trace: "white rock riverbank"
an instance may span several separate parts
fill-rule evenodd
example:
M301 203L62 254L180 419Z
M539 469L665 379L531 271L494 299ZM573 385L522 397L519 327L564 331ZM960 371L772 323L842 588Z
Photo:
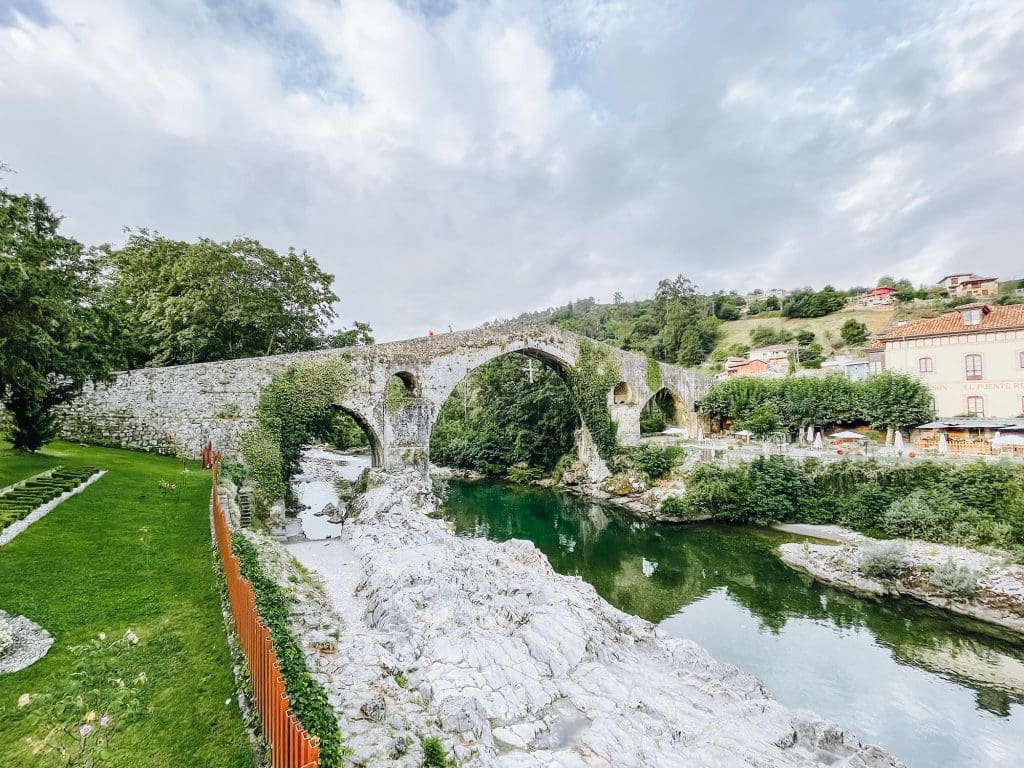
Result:
M867 577L858 571L858 563L865 550L878 546L879 542L854 531L836 526L775 526L804 535L837 541L835 544L789 543L779 547L780 558L791 567L804 571L820 581L847 590L864 594L908 596L955 613L984 621L1024 634L1024 566L1007 564L1004 558L970 549L913 540L899 540L906 553L904 570L899 578L884 581ZM978 573L978 592L970 600L955 600L942 596L929 582L927 572L950 561Z
M280 558L279 577L304 600L298 621L305 631L311 667L328 689L347 745L354 750L353 764L415 766L420 756L417 735L439 734L458 765L515 768L547 766L657 767L838 766L862 768L903 765L877 747L862 746L852 734L809 713L790 710L770 698L758 681L734 667L716 662L693 642L670 638L647 622L614 609L583 581L556 574L535 546L525 541L496 542L455 537L445 522L427 516L434 504L429 488L415 477L374 474L374 486L352 504L339 537L327 541L290 543L288 550L314 577L296 584L296 571ZM319 582L328 598L316 594Z

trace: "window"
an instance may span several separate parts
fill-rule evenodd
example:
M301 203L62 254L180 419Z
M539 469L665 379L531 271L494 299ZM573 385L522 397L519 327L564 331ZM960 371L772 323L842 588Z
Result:
M1020 351L1018 357L1019 367L1024 369L1024 351Z
M965 356L965 371L967 380L982 380L982 357L978 354L970 354Z
M985 415L984 410L984 402L982 397L978 396L971 396L967 398L967 406L966 411L969 416L977 416L982 417Z
M961 312L964 325L977 325L981 323L982 311L980 308L974 308L972 309L964 310Z
M930 357L923 357L919 359L919 372L924 373L930 373L934 371L933 359Z

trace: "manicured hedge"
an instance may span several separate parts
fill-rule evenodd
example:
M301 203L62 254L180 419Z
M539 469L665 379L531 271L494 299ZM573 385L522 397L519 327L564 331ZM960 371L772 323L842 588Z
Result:
M57 467L49 476L30 480L0 496L0 530L28 516L31 512L66 492L75 488L98 471L96 467L84 467L71 469Z

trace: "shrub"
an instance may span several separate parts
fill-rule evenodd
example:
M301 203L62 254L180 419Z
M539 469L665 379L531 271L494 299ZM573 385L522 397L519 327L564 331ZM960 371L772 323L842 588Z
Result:
M940 594L947 598L964 601L969 599L977 593L979 575L977 571L966 566L959 566L950 557L946 562L934 567L928 575L928 581Z
M653 480L659 479L669 473L674 466L685 456L685 451L680 448L671 446L665 447L644 446L636 448L630 448L615 457L615 470L623 471L633 468L638 469Z
M252 584L258 611L268 631L294 715L308 732L319 739L320 765L324 768L339 768L347 751L342 745L333 709L322 686L313 678L306 665L305 655L299 642L292 631L289 618L292 600L288 593L263 572L256 545L242 534L236 533L231 536L232 551L238 560L241 575Z
M689 513L689 509L684 499L677 496L668 496L661 501L659 509L662 514L678 517L686 517Z
M449 764L445 754L444 748L440 740L436 737L429 737L422 740L423 752L423 760L422 764L423 768L446 768Z
M954 523L965 516L965 508L946 493L937 489L925 490L920 488L904 498L892 502L882 516L880 523L883 530L890 535L931 540L946 540L953 529Z
M862 552L858 560L857 567L858 571L869 578L880 579L889 579L897 577L906 567L907 560L905 548L899 542L883 542L869 548Z

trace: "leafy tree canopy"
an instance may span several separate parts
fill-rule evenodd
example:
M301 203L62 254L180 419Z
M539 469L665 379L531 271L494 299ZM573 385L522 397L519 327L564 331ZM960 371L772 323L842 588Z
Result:
M107 316L97 305L98 260L77 241L59 233L61 218L51 210L44 198L34 195L19 195L0 189L0 398L14 420L14 446L34 451L53 435L52 407L72 398L88 380L99 380L109 372L108 348L105 337L110 327Z
M309 254L291 249L283 255L248 237L220 243L204 238L190 244L141 229L131 232L126 246L120 249L106 249L107 302L121 329L117 349L124 367L189 363L307 350L321 346L325 324L336 316L332 307L338 298L332 290L333 277L322 270Z

